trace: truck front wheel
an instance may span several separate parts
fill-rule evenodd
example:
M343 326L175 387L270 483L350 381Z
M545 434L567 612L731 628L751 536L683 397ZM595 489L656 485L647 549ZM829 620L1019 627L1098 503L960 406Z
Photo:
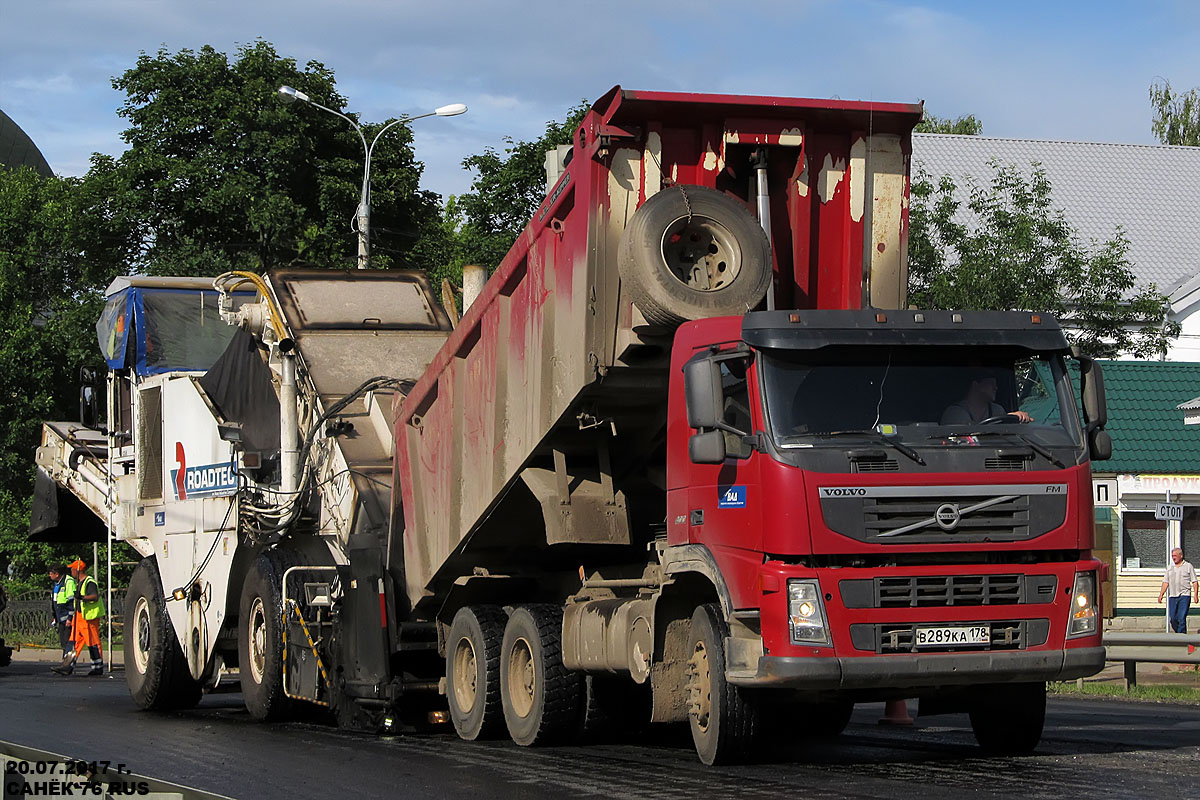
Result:
M127 686L136 705L143 710L162 710L194 707L202 697L202 685L192 678L169 617L155 557L148 557L139 563L130 580L124 607L131 611L124 633L124 658Z
M500 657L500 686L504 717L510 736L518 745L527 746L567 740L578 731L583 695L583 682L580 674L567 670L561 660L562 609L551 605L530 605L514 609L505 628Z
M247 574L240 601L238 643L240 681L244 703L250 714L256 720L269 721L281 718L287 713L290 704L283 687L282 662L283 656L281 579L286 568L284 556L276 551L266 551L258 557Z
M689 679L689 722L695 747L700 760L707 765L737 763L745 758L757 735L759 720L758 710L744 691L726 681L724 645L727 634L727 626L716 603L697 607L692 618L688 665Z
M500 685L501 646L507 618L503 610L496 606L479 605L464 607L457 612L450 627L446 648L447 695L451 719L460 738L470 740L489 737L497 731L503 718Z
M1044 725L1046 705L1046 683L1030 683L987 687L987 691L981 691L969 712L972 729L978 743L983 750L992 754L1020 754L1032 752L1040 742Z

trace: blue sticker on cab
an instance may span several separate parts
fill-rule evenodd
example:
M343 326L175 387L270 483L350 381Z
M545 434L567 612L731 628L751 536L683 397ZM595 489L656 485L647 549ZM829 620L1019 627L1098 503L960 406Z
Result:
M154 526L165 526L165 512L160 511L154 513Z
M718 504L718 508L745 508L747 499L747 488L745 485L721 487Z

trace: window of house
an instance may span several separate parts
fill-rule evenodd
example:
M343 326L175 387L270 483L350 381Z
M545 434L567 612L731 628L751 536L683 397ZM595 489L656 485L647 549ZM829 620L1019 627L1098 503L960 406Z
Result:
M1185 507L1182 525L1182 540L1181 544L1185 558L1194 565L1200 562L1200 507Z
M1121 523L1121 565L1123 569L1146 569L1163 570L1166 564L1167 521L1155 519L1154 511L1127 511L1122 514ZM1197 530L1200 530L1200 520L1196 521ZM1189 509L1195 512L1200 509Z

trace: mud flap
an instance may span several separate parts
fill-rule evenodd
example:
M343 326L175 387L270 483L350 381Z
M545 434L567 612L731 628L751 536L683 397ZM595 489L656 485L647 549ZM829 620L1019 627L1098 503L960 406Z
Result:
M352 720L356 728L369 724L366 720L390 706L396 698L390 666L389 612L392 598L391 583L383 569L382 552L375 537L361 536L371 542L365 547L355 547L360 535L353 535L350 542L350 565L337 567L343 591L332 648L336 666L334 679L338 696L337 713L343 724Z

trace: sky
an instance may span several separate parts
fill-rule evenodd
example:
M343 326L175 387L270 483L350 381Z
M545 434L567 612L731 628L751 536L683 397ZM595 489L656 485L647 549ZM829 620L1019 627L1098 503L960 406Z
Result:
M92 152L120 155L125 121L115 114L123 99L110 80L135 64L138 54L211 46L230 55L261 38L300 63L317 60L332 70L349 109L374 122L459 101L469 106L467 115L413 122L417 156L425 165L423 187L445 195L467 192L472 178L460 162L488 147L503 149L506 138L533 139L580 101L595 101L616 83L631 89L913 102L923 100L929 112L946 118L971 113L983 121L985 136L1152 144L1148 86L1163 77L1179 90L1200 85L1200 3L1183 0L1128 2L897 2L886 0L763 0L667 2L660 0L610 0L604 3L537 0L424 0L0 0L0 107L28 133L59 175L86 173Z

